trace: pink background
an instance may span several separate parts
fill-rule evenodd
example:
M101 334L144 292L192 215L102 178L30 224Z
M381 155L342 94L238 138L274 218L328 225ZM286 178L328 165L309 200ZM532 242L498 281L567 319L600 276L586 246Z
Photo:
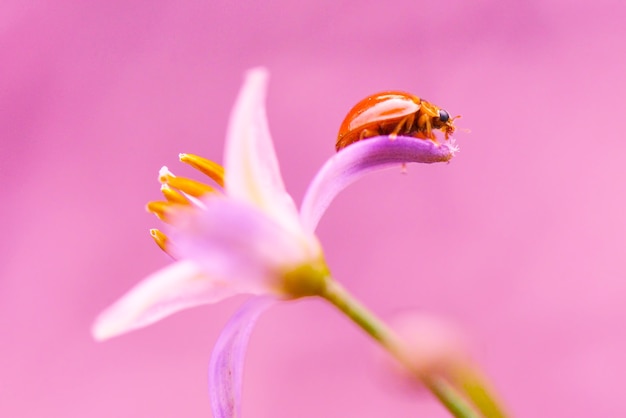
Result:
M269 2L199 1L2 1L0 8L0 172L2 183L0 266L0 417L210 417L206 378L210 351L224 324L244 298L181 313L144 330L99 345L87 332L96 314L144 276L169 262L148 237L147 229L160 223L142 210L146 201L159 197L156 173L163 163L179 174L191 173L177 162L178 152L195 152L220 161L228 115L246 69L263 63L273 73L267 109L287 187L299 202L317 169L332 153L336 131L347 110L364 96L387 88L409 90L463 117L459 120L461 153L450 165L410 166L408 176L395 169L368 177L341 194L320 224L319 233L335 276L385 319L408 309L440 315L458 323L473 338L474 354L517 417L623 416L623 381L626 370L625 150L623 137L626 7L618 1L423 1L355 2L278 0ZM262 318L252 337L245 376L243 413L247 417L443 417L447 415L430 397L402 390L375 364L371 342L329 306L310 299L277 307Z

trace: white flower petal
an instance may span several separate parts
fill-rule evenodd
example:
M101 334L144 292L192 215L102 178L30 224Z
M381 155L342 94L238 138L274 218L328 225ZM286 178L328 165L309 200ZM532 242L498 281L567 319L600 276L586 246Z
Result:
M225 185L227 193L230 197L247 201L258 207L278 222L293 231L300 231L297 208L289 194L285 190L273 144L268 128L265 110L265 100L268 77L268 71L262 68L256 68L248 72L230 118L224 157L225 171Z
M152 274L138 284L111 306L99 315L92 328L92 333L95 339L104 340L153 323L175 312L198 305L216 302L238 293L238 289L227 282L210 278L205 275L205 271L196 264L190 261L179 261Z

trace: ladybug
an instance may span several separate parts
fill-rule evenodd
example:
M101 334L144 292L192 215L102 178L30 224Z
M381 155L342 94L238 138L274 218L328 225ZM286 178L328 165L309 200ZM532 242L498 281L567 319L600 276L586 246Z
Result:
M424 139L438 143L433 130L439 129L444 133L446 141L455 129L452 121L460 116L452 117L444 110L429 102L409 93L398 91L388 91L369 96L358 103L351 109L341 125L336 144L336 150L338 151L355 142L371 137L383 135L389 135L392 139L399 135Z

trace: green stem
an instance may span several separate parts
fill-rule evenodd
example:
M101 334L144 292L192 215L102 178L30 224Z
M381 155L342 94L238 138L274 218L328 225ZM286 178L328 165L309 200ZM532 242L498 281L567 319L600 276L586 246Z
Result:
M462 396L455 388L442 378L435 376L424 376L422 375L418 377L421 381L431 392L448 410L455 418L478 418L482 416L476 412L476 411Z
M393 331L335 281L330 278L320 296L327 300L363 329L368 334L382 345L393 356L412 371L422 382L440 401L455 418L476 418L481 417L455 388L443 379L432 376L424 376L414 371L401 353L399 339Z
M471 399L478 409L485 417L494 418L506 418L506 414L493 395L487 388L488 386L485 380L478 371L468 366L466 369L460 371L456 377L459 382L461 387L469 399Z

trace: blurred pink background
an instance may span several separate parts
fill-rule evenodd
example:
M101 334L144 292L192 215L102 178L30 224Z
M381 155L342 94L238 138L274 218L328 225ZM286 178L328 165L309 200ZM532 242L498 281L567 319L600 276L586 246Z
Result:
M178 152L189 152L220 160L228 116L246 69L262 63L272 74L268 103L270 124L288 188L299 202L316 170L332 154L336 131L347 110L364 96L385 89L406 89L464 117L456 125L472 130L456 134L463 151L449 165L409 166L407 176L394 169L365 178L338 197L321 223L319 233L335 276L386 320L410 308L451 319L464 328L474 341L474 354L516 417L623 416L623 377L626 372L625 142L619 120L624 116L626 5L613 1L462 1L316 2L148 1L4 1L0 7L0 176L2 183L0 266L0 417L210 417L206 375L210 352L222 327L244 298L181 313L148 328L102 344L93 342L88 331L94 316L147 274L170 262L151 241L147 229L160 223L142 209L147 201L159 197L157 171L165 163L176 173L191 174L177 162ZM427 395L399 390L376 364L372 342L333 309L319 301L305 300L277 307L261 318L252 338L246 367L243 411L245 417L446 417L445 411Z

